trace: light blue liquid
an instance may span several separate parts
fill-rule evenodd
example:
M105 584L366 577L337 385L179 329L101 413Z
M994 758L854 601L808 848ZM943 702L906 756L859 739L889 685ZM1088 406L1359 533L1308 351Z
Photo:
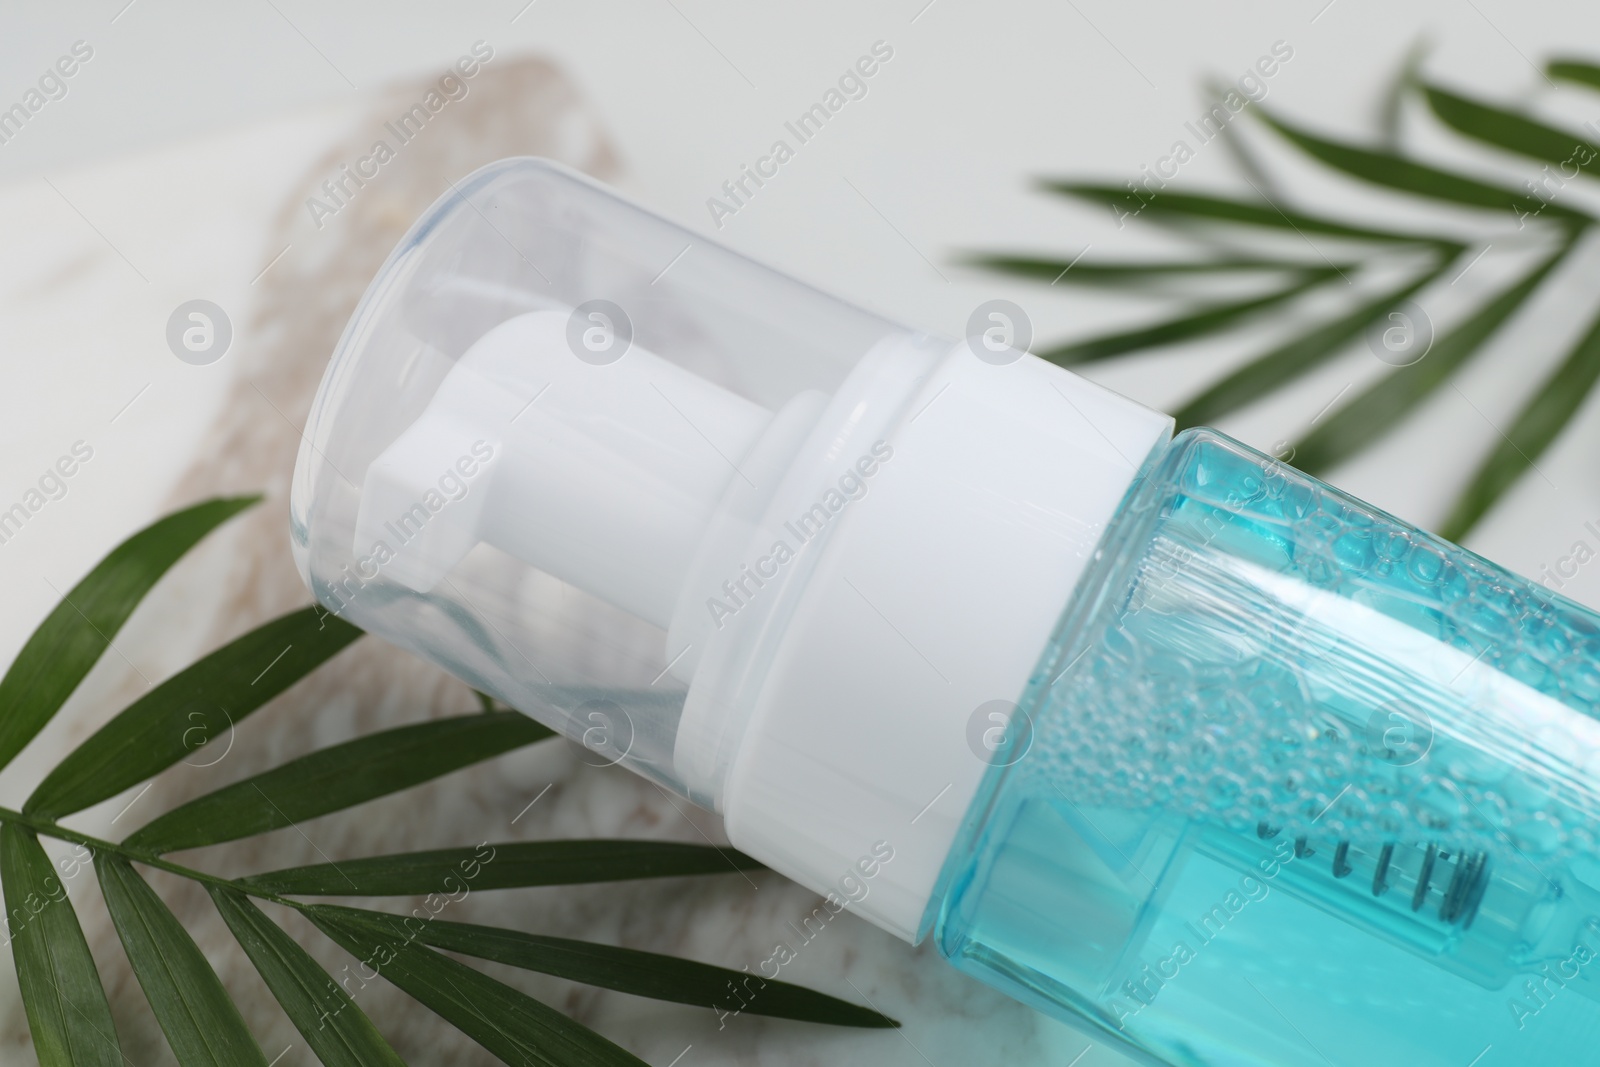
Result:
M948 865L934 937L952 963L1036 1006L1094 1029L1149 1063L1337 1067L1593 1063L1600 1050L1600 616L1209 430L1178 436L1126 499L1031 686L1002 757L991 771Z

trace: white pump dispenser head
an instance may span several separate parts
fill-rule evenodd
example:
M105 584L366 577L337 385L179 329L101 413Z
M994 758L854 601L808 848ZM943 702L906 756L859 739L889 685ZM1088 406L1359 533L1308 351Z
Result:
M487 332L456 362L421 415L368 468L357 521L356 546L371 545L417 508L438 477L477 450L490 454L481 483L420 526L421 534L398 552L389 576L425 594L482 541L663 629L669 624L679 590L714 510L737 466L771 419L770 412L634 345L619 361L592 365L575 358L565 342L570 314L540 310L509 319Z
M353 318L323 384L297 467L293 511L296 552L309 585L325 605L616 760L723 813L734 845L823 894L871 878L857 912L909 940L919 937L939 869L991 757L987 738L1006 722L1107 523L1149 453L1170 435L1171 420L1036 358L913 334L759 266L621 201L581 177L541 161L512 160L484 169L431 209L391 258Z

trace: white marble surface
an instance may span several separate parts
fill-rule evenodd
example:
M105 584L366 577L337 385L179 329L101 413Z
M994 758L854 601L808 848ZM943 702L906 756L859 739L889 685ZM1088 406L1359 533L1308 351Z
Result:
M649 204L710 233L703 200L870 42L894 40L898 58L857 111L717 237L916 324L954 333L977 301L1000 294L1024 303L1046 334L1127 315L1118 303L1006 284L951 266L957 250L990 245L1136 255L1139 239L1027 192L1028 177L1069 170L1127 177L1160 152L1192 109L1198 73L1239 69L1277 37L1295 40L1300 56L1273 87L1280 105L1347 129L1362 128L1380 73L1426 25L1440 29L1439 69L1468 85L1525 95L1535 82L1521 59L1599 36L1600 14L1566 4L1481 4L1483 19L1444 4L1239 5L1220 12L1199 5L990 7L940 0L926 11L823 5L795 14L638 3L605 15L545 1L523 14L470 4L458 15L287 12L364 88L353 91L271 15L243 32L194 7L97 13L101 58L33 140L0 147L0 374L0 506L9 505L75 440L91 442L96 456L0 553L0 659L8 660L57 597L115 542L178 501L221 490L268 489L268 508L207 547L152 599L59 722L0 779L0 803L16 801L58 755L144 686L265 615L301 601L282 541L282 487L311 384L354 293L421 204L477 160L545 144L604 170ZM858 991L908 1024L900 1034L864 1034L742 1019L723 1032L703 1013L517 979L659 1065L732 1063L1068 1064L1091 1042L955 975L926 948L914 951L852 919L796 961L794 979L855 999ZM699 840L715 820L688 817L623 772L594 772L552 745L307 830L321 848L360 851L453 842L479 830L530 836L619 834ZM472 901L464 916L672 951L737 966L766 956L775 933L812 908L808 894L771 876L642 890L548 891ZM518 103L459 127L324 231L307 227L303 200L394 98L366 89L403 71L432 71L479 36L495 40L507 62L528 45L562 58L589 105L541 82L517 82ZM1558 294L1549 310L1505 340L1405 432L1340 473L1340 482L1406 517L1437 521L1452 488L1541 370L1512 357L1563 325ZM263 712L247 746L214 773L164 784L139 803L167 804L299 752L418 714L464 710L461 687L365 648L328 678ZM1600 510L1600 420L1588 413L1473 539L1474 547L1528 572L1562 555ZM249 1011L270 1057L290 1045L283 1067L311 1060L195 895L161 881ZM1278 400L1244 413L1225 427L1263 446L1295 431L1372 362L1355 353ZM238 331L230 356L209 367L187 367L168 353L161 331L173 306L199 296L224 306ZM1177 399L1237 347L1204 357L1152 355L1102 374L1108 383L1154 405ZM139 1067L166 1059L86 886L82 906ZM415 1062L488 1062L395 996L375 993L369 1006ZM0 68L20 87L84 28L37 12L0 44ZM307 842L287 831L204 858L220 870L315 857ZM178 102L163 110L154 86L181 65L181 16L213 33ZM28 1063L9 959L0 961L1 1059ZM133 793L84 814L84 826L107 828ZM1600 568L1589 568L1568 590L1600 604ZM1224 160L1205 158L1185 181L1224 182ZM508 819L548 783L553 792L512 830ZM1121 1062L1096 1043L1079 1067ZM252 104L230 103L225 86L249 82ZM275 87L264 71L295 69Z

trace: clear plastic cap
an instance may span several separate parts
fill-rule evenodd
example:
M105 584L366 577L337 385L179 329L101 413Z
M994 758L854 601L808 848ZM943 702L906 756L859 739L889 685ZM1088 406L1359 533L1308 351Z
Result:
M715 804L714 754L700 759L704 773L687 775L677 741L688 683L721 619L690 591L697 575L736 614L749 596L719 590L738 579L748 542L790 461L816 430L831 397L863 356L892 337L925 347L902 328L731 252L622 199L576 172L544 160L523 157L490 164L456 185L416 222L369 287L341 340L314 404L292 485L292 532L297 562L313 594L336 615L428 659L594 751L594 762L620 762L703 803ZM866 412L841 412L824 434L845 437Z

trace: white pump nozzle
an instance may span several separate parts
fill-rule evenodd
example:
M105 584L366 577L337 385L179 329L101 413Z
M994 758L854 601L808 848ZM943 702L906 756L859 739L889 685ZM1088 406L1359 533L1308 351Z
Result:
M634 344L616 361L600 365L580 359L568 345L569 314L542 310L512 318L486 333L457 361L422 413L368 468L355 532L358 553L381 541L394 551L383 573L419 592L428 592L480 542L487 543L664 629L716 505L771 418L770 412Z

